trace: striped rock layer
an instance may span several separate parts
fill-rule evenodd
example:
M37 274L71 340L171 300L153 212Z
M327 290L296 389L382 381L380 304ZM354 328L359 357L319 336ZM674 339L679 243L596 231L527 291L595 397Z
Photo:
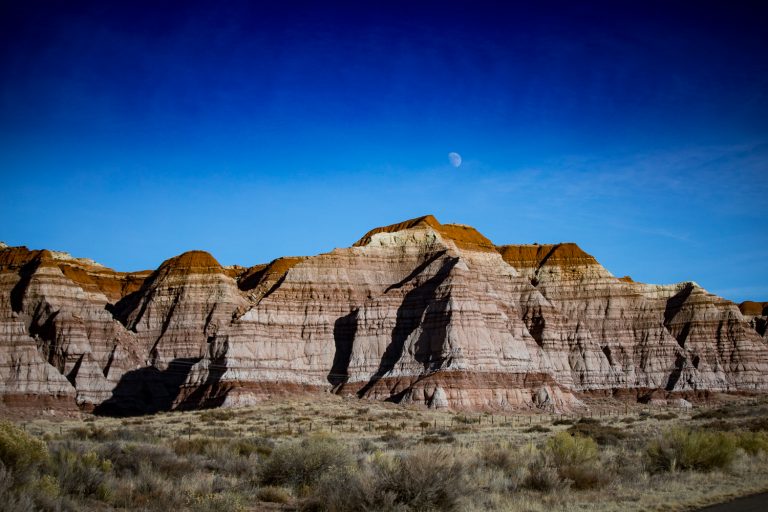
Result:
M472 227L441 223L428 216L369 231L354 246L311 257L284 258L250 268L221 266L210 254L195 250L167 260L154 272L123 273L61 253L0 246L0 395L7 406L75 407L110 414L144 413L175 408L249 404L271 395L300 390L323 390L362 398L421 403L435 407L506 409L539 407L559 410L579 406L583 394L658 397L659 393L692 396L707 391L762 392L768 390L768 346L765 304L746 303L739 306L705 291L693 281L674 285L649 285L615 277L575 244L496 246Z

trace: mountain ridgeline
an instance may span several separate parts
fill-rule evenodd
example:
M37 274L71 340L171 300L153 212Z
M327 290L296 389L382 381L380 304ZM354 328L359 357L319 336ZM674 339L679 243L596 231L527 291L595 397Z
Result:
M747 302L739 306L707 292L694 282L653 286L615 277L574 243L496 246L472 227L440 223L431 215L371 230L351 247L311 257L291 257L252 267L222 267L208 252L191 251L167 260L154 272L123 273L63 253L0 245L0 400L8 408L77 409L117 415L142 414L171 409L247 405L271 396L302 391L324 391L370 399L418 403L433 407L503 410L538 407L557 411L581 406L583 396L620 396L639 400L700 397L712 392L758 393L768 391L768 303Z

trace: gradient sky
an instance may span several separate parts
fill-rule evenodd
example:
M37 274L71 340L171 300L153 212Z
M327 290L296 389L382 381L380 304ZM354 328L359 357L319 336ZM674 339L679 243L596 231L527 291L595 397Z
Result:
M473 225L497 244L576 241L615 274L655 284L691 280L731 300L768 300L768 2L751 2L539 2L272 2L0 1L0 239L11 245L63 250L125 271L156 267L165 259L189 249L207 249L223 264L252 265L286 255L311 255L349 245L371 228L430 213L442 221ZM451 150L465 159L457 170L446 158Z

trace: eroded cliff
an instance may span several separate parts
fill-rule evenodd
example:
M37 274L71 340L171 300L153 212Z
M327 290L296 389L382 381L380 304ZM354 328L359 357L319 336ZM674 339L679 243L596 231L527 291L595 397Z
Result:
M224 268L206 252L192 251L167 260L154 272L122 273L65 254L0 246L0 394L7 405L46 403L50 406L92 408L104 413L128 414L182 407L249 404L271 394L301 389L331 391L366 398L423 403L434 407L497 408L537 407L563 409L579 406L580 393L623 394L642 399L659 392L696 394L705 391L759 392L768 389L768 351L765 335L765 305L734 304L707 292L693 282L658 287L615 277L575 244L496 246L472 227L440 223L431 215L372 230L350 247L311 257L281 258L263 266Z

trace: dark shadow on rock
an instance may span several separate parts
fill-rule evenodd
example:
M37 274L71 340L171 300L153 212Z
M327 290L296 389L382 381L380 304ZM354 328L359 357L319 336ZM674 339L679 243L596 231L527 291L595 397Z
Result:
M198 362L201 358L177 358L171 362L166 370L160 370L154 366L150 366L127 372L121 379L113 391L112 397L97 406L94 410L94 414L98 415L123 417L147 414L171 410L180 392L181 387L186 380L194 364Z
M355 308L352 312L337 319L334 324L334 332L335 352L332 367L327 377L328 382L335 388L346 383L349 379L349 375L348 371L353 345L357 330L359 309Z
M18 313L22 311L23 307L23 301L24 295L31 282L32 277L40 265L39 259L35 258L22 266L18 272L20 279L13 288L10 293L10 300L12 311Z
M399 282L389 286L385 291L385 294L393 289L399 289L407 283L423 272L426 268L446 254L447 250L442 250L429 258L416 267L411 273Z
M186 410L217 407L222 405L227 396L228 389L222 387L220 381L227 368L225 356L217 359L212 360L208 368L208 375L205 382L199 386L190 394L182 399L175 408L181 410Z
M396 324L392 333L392 340L383 354L378 370L365 386L358 391L358 396L362 397L385 375L391 371L402 356L406 340L420 324L422 316L434 299L434 295L437 289L447 278L459 259L454 257L446 260L435 275L406 294L397 312Z
M687 283L685 287L679 292L667 300L664 315L664 327L672 334L670 327L673 320L685 304L692 293L694 288L692 283ZM690 324L685 324L679 333L674 336L680 346L683 347L687 339L690 329Z
M423 365L424 371L435 371L441 367L446 359L442 356L445 341L447 336L447 328L451 318L451 313L448 308L450 297L445 296L439 299L435 299L429 302L423 314L423 321L420 334L414 345L414 358Z
M104 308L111 313L113 317L127 328L135 332L135 326L129 328L128 324L128 320L132 312L140 306L141 310L135 318L138 319L143 317L150 302L149 300L142 301L147 289L152 287L159 277L159 271L155 270L148 278L144 280L139 290L126 295L113 305L109 304Z
M679 353L676 357L675 365L675 369L671 373L668 379L668 381L665 387L666 391L672 391L679 380L687 358L680 354Z

